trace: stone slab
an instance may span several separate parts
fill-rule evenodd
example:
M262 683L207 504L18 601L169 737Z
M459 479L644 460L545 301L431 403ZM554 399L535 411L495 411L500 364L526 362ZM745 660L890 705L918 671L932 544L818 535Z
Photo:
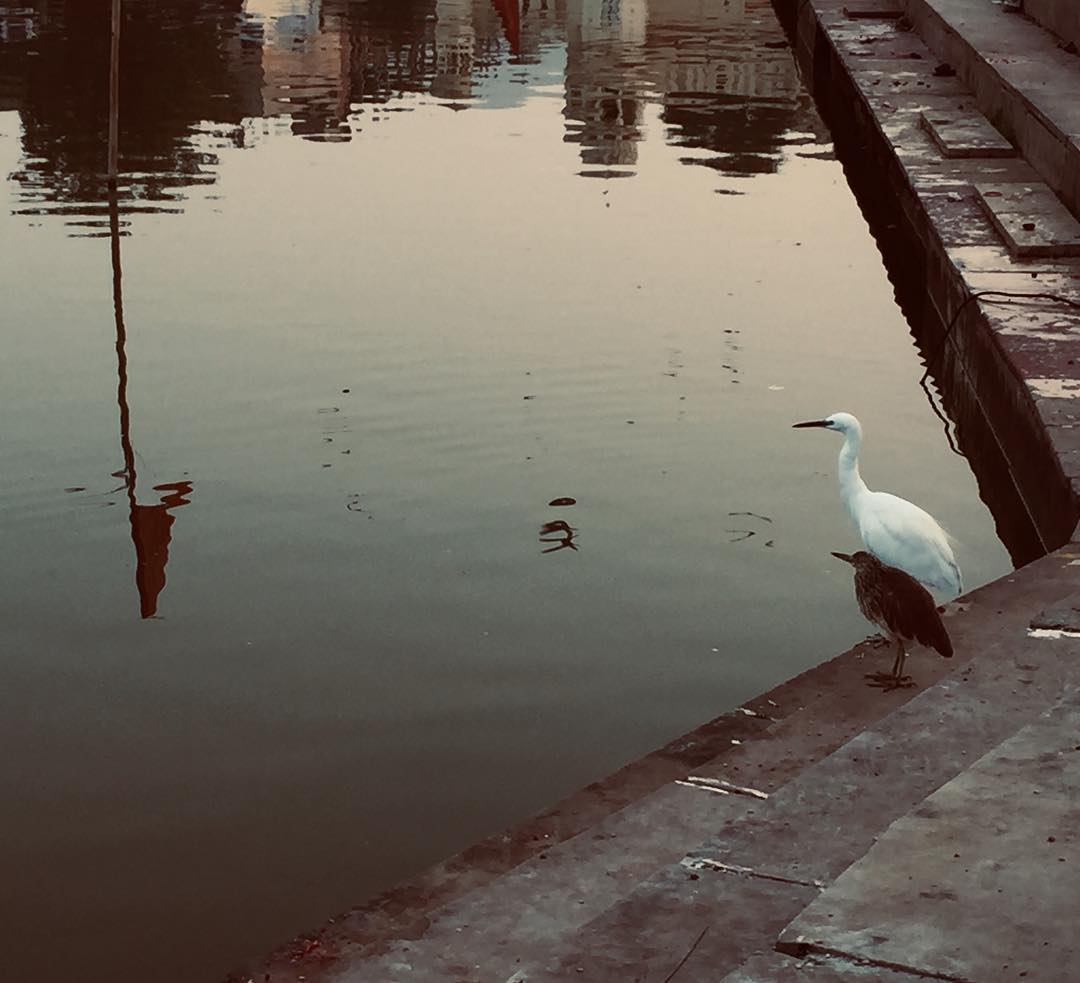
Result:
M529 983L559 983L579 979L600 983L663 983L671 978L681 983L714 983L743 962L748 952L769 944L793 912L802 909L818 895L818 887L714 871L694 871L680 865L659 872L628 898L571 940L568 948L540 966L526 967L521 977Z
M851 19L892 20L897 20L902 16L903 12L899 2L890 2L890 0L847 0L843 8L844 15Z
M1077 310L1072 304L1080 304L1080 272L1075 265L1067 266L1063 262L1042 258L1031 259L1019 265L1009 261L1009 254L1001 248L962 247L949 251L949 258L964 275L964 280L973 293L992 292L1027 294L1053 294L1072 302L1060 306L1065 315Z
M1010 184L979 182L974 185L980 201L991 220L1002 236L1010 252L1016 256L1036 256L1057 257L1080 256L1080 224L1049 187L1029 184Z
M1080 59L1062 50L1054 36L1026 18L1005 12L1002 5L982 0L904 0L906 16L936 55L955 69L958 77L974 92L980 110L1011 140L1074 211L1080 210L1080 183L1076 178L1080 163L1080 147L1075 140L1080 133Z
M1031 630L1061 630L1073 632L1080 632L1080 595L1066 598L1039 613L1030 624Z
M930 134L943 155L950 158L958 157L975 158L1011 157L1016 155L1016 149L981 113L939 110L935 111L923 111L920 115L922 124Z
M722 978L721 983L918 983L910 974L897 972L878 966L868 966L828 955L814 954L799 958L774 951L769 951L756 954L740 967Z
M698 928L709 924L709 934L676 979L717 981L766 944L754 925L771 926L786 903L793 918L799 913L802 895L764 890L763 882L815 891L828 884L871 847L877 834L1003 739L1013 735L1057 699L1066 683L1080 680L1080 639L1048 640L1030 636L1028 626L1048 596L1070 597L1080 584L1080 548L1061 551L969 596L947 619L960 658L971 660L816 765L807 768L764 801L753 801L680 862L650 878L610 912L584 926L566 941L561 956L527 972L530 983L573 979L580 965L587 979L603 983L633 979L652 980L654 968L675 966ZM689 895L674 888L690 871L703 883ZM1039 594L1027 594L1033 577L1042 584ZM723 940L722 950L711 951L706 939ZM703 976L691 967L711 959ZM637 977L628 967L650 967ZM702 907L712 904L711 914L703 921Z
M1025 976L1034 980L1059 979L1064 967L1076 966L1080 955L1076 918L1080 903L1080 701L1080 690L1072 689L1062 703L981 758L885 831L865 856L849 868L782 933L778 946L789 952L818 951L937 978L980 983L1004 983Z
M657 869L678 861L685 844L699 838L724 818L737 816L753 799L752 795L724 794L673 782L566 842L555 845L482 888L432 911L419 932L388 941L343 965L337 979L344 983L388 983L403 977L407 966L409 983L442 983L447 980L502 980L519 966L557 948L565 937L614 906Z
M658 868L678 861L688 845L699 841L717 826L724 810L744 808L752 799L689 789L676 783L692 776L719 778L771 792L916 694L914 690L877 691L866 688L863 676L871 662L880 662L881 650L864 644L825 662L699 728L507 832L491 838L281 948L271 958L232 974L230 980L263 980L268 974L273 983L323 982L346 972L351 979L383 982L398 979L396 966L408 964L410 983L438 977L449 965L468 966L493 978L518 959L536 959L555 948L557 939L576 930ZM953 667L939 659L929 664L919 682L930 686Z
M1053 599L1072 596L1080 586L1080 552L1066 550L1054 554L1058 589L1015 610L1016 620L1005 625L992 597L1002 587L1016 590L1023 580L1019 573L971 596L963 617L945 619L958 654L976 649L979 656L922 693L775 792L767 802L757 803L691 854L789 880L830 882L872 844L874 835L1055 701L1066 684L1080 681L1080 639L1045 640L1029 636L1030 620ZM918 679L919 662L911 670Z

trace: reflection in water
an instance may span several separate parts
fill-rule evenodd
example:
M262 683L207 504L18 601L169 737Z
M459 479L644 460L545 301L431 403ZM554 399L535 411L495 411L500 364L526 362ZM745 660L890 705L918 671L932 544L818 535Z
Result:
M168 549L171 539L170 529L175 519L170 510L190 503L186 496L192 492L192 484L188 480L174 483L154 485L154 491L165 492L159 503L152 505L135 504L132 494L130 510L131 532L136 551L136 583L139 595L141 617L145 619L156 615L158 598L166 583L165 569L168 559ZM134 486L134 473L127 476L129 489Z
M524 0L524 11L519 4L519 0L490 0L498 12L503 24L506 38L512 55L521 55L521 18L523 13L527 13L528 5L528 0Z
M539 541L546 544L554 543L555 545L541 551L544 554L556 552L568 548L577 552L578 546L573 542L577 531L563 520L553 520L543 524L540 530Z
M328 142L352 141L391 111L411 111L420 96L462 109L479 95L493 97L492 80L507 72L511 82L524 83L523 68L542 63L552 50L565 49L564 141L577 145L585 177L631 176L641 142L647 138L645 105L661 103L668 141L687 150L685 162L714 168L725 177L775 172L789 143L823 139L767 0L733 0L717 7L690 0L284 0L127 0L123 5L124 46L120 62L122 171L117 190L121 235L139 213L181 211L185 198L216 183L222 149L248 147L281 133ZM101 145L107 101L89 80L109 77L109 0L32 0L3 16L0 31L0 109L19 110L23 157L14 173L16 213L33 218L50 214L64 219L72 235L109 235ZM524 98L524 86L501 86L497 100Z
M156 615L158 598L166 583L165 569L174 518L168 510L190 503L184 496L191 493L192 485L188 481L153 486L155 492L166 492L155 505L137 503L137 477L134 449L131 438L131 417L128 399L128 367L126 351L126 330L123 307L119 206L119 104L120 0L112 0L112 25L110 49L109 118L107 153L107 185L114 316L115 322L118 384L117 397L119 412L121 445L124 462L122 474L129 504L129 519L136 552L136 584L139 596L141 618L146 619Z
M165 570L174 519L169 510L190 503L185 497L192 492L192 483L187 481L154 485L153 491L166 493L153 505L138 504L136 457L131 437L131 415L127 396L128 372L126 349L126 329L123 313L119 218L115 181L110 181L110 214L114 312L115 316L118 383L117 395L119 410L121 446L124 462L122 474L129 505L129 519L136 552L136 584L139 596L141 617L145 619L156 615L158 598L166 583Z
M536 808L846 644L845 631L863 632L858 613L821 575L820 557L851 533L829 502L828 466L784 442L797 400L826 412L837 385L895 416L912 459L929 430L909 413L913 356L836 164L801 161L775 137L817 132L781 48L756 55L739 35L771 36L758 3L676 0L521 3L518 55L493 0L124 0L117 181L108 185L109 0L20 0L34 23L0 44L0 144L9 209L49 212L0 224L5 247L5 445L0 501L10 556L0 600L5 625L0 727L6 788L3 923L13 928L4 963L39 983L84 978L88 962L123 980L220 979L226 967ZM1000 559L960 461L929 470L989 579ZM115 456L117 405L126 509L88 510L58 489L86 485ZM742 157L777 160L778 175L734 178L697 162L725 155L729 137ZM62 233L111 236L116 355L109 351L103 243ZM589 505L602 533L583 547L568 492ZM565 114L568 63L590 114L588 127ZM213 501L192 512L188 470L214 476ZM184 614L153 625L154 660L130 590L132 544L140 614ZM863 356L873 372L835 374L834 350ZM769 548L773 524L732 510L752 509L800 531ZM774 90L746 81L776 59ZM604 170L641 177L583 182L573 175ZM829 640L807 647L799 626L812 623ZM728 547L725 526L758 532ZM220 175L220 203L198 200ZM736 187L754 192L738 200L712 195ZM779 242L797 231L814 249ZM584 554L535 562L540 551ZM673 655L657 673L657 644ZM57 586L71 603L56 617Z

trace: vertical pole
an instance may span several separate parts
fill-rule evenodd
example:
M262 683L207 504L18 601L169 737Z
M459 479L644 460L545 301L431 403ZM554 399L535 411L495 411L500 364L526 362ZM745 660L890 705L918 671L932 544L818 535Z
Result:
M129 506L129 518L133 540L136 540L136 484L135 455L130 433L130 412L127 396L128 376L126 350L126 330L123 311L118 182L119 110L119 72L121 0L112 0L110 60L107 183L113 289L113 298L118 376L117 400L119 409L121 450L124 463L123 475ZM136 541L136 555L138 558L138 545Z
M108 178L110 182L116 182L118 175L119 113L119 65L121 14L121 0L112 0L111 28L109 108L108 159Z

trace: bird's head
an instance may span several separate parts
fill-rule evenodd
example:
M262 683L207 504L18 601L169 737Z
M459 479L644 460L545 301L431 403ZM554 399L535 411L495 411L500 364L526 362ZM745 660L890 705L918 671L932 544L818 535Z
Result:
M832 552L831 555L848 563L858 569L863 566L872 565L877 562L871 554L865 551L858 551L853 554L849 554L838 552Z
M858 419L852 414L845 412L837 412L823 419L803 422L794 424L792 428L822 428L837 431L846 436L849 432L861 433L861 428Z

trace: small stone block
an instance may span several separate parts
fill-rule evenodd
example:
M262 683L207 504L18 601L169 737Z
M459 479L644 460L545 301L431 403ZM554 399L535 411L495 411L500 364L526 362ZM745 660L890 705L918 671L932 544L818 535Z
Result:
M1080 256L1080 223L1047 186L1022 184L976 184L975 188L979 201L1014 257L1057 257Z
M948 158L1011 157L1016 156L1016 150L983 115L974 112L934 111L927 110L921 113L921 124L930 134L943 155Z
M1053 607L1046 609L1033 619L1030 625L1032 629L1039 629L1062 630L1080 632L1080 596L1070 600L1066 600Z
M843 6L844 15L850 19L897 20L902 16L903 11L899 5L888 0L851 0Z
M996 211L1025 211L1035 213L1051 214L1063 210L1064 206L1055 193L1046 185L1040 182L993 182L981 181L974 186L980 197L988 201L992 200Z

